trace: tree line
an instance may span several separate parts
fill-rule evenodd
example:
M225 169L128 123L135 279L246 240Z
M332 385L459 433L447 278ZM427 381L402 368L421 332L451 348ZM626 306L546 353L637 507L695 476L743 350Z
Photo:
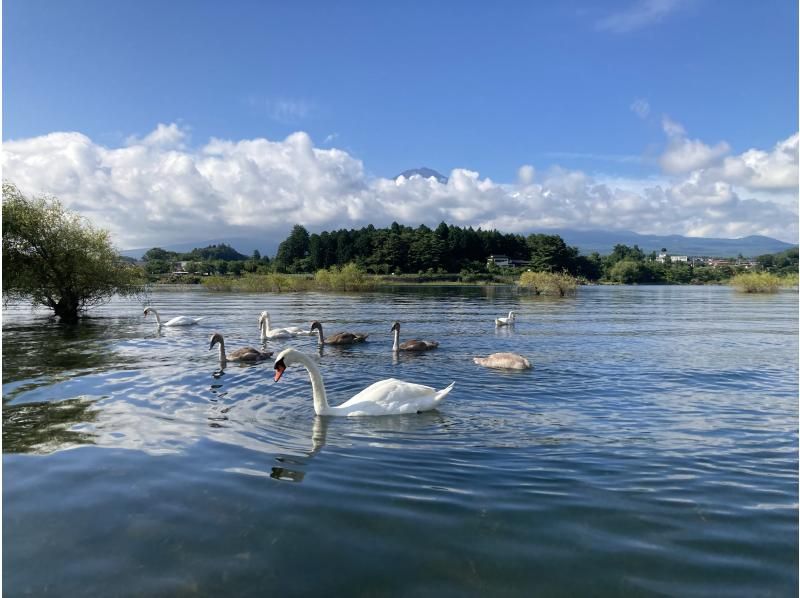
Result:
M197 274L239 275L246 273L312 274L321 270L354 264L365 272L379 275L449 273L461 275L462 279L499 272L513 273L515 269L499 268L486 261L490 255L502 255L525 263L515 270L539 272L564 273L591 282L675 284L724 282L744 268L735 264L710 267L683 262L657 261L655 251L647 253L636 245L617 244L607 256L596 252L582 256L578 248L567 245L559 235L539 234L524 235L449 225L443 221L434 230L423 224L415 228L394 222L389 227L379 228L371 225L357 229L342 229L311 234L303 225L296 224L279 246L272 260L256 251L249 258L224 243L180 254L153 247L143 257L145 271L151 278L171 272L176 261L184 261L189 272ZM797 270L797 247L784 252L760 256L756 259L759 270L782 274Z
M610 254L582 256L577 248L568 246L559 235L533 234L526 236L449 225L443 222L433 230L423 224L415 228L394 223L388 228L367 227L310 234L298 223L280 245L273 261L256 251L249 258L224 243L181 253L152 248L143 255L143 269L121 257L112 245L107 231L97 229L78 214L68 211L54 198L25 196L12 183L4 182L2 213L3 243L2 267L4 300L28 300L47 307L63 322L77 322L80 313L90 307L108 301L115 294L128 295L144 293L146 283L174 271L175 262L185 262L188 273L240 275L247 272L280 275L287 273L319 273L331 269L380 274L432 272L459 273L462 280L474 280L473 273L491 273L499 268L487 262L487 256L501 254L526 263L520 270L623 283L696 283L725 281L744 269L737 266L703 267L681 262L657 261L655 252L647 254L637 246L616 245ZM783 252L758 256L754 270L780 276L798 274L798 247ZM514 270L503 269L504 273L514 274Z
M301 273L353 263L374 274L388 274L417 273L430 270L450 273L487 271L487 258L491 255L504 255L512 259L532 262L528 267L554 271L566 271L574 275L594 279L599 276L599 255L595 258L582 256L577 248L568 246L559 235L532 234L526 237L522 235L450 225L444 222L432 229L423 224L415 228L393 222L388 228L377 228L371 225L358 229L343 229L310 234L302 225L295 225L289 235L279 246L273 264L276 271L286 273Z

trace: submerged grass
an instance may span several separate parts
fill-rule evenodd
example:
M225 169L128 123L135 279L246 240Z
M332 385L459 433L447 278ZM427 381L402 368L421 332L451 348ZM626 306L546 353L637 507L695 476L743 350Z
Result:
M335 266L328 269L319 270L314 276L304 274L296 275L275 273L263 274L246 274L240 277L213 276L203 279L203 284L209 291L229 292L233 291L250 292L289 292L315 290L354 291L373 290L376 285L375 280L367 276L365 272L354 264L349 264L340 268Z
M203 279L203 284L208 290L226 292L234 291L251 292L285 292L309 290L314 288L313 280L306 276L290 275L275 273L267 274L246 274L240 277L214 276Z
M748 272L746 273L738 274L731 279L729 284L737 290L746 293L775 293L783 286L791 286L784 284L784 279L774 274L763 272ZM795 276L795 285L796 283L796 274Z
M563 296L575 294L578 284L578 282L576 278L567 273L533 272L522 272L518 283L520 288L527 289L537 295L552 295Z
M353 262L342 267L334 266L328 269L324 269L318 270L314 276L314 282L316 289L321 290L357 291L374 289L376 285L374 278L369 278L364 270L359 267Z

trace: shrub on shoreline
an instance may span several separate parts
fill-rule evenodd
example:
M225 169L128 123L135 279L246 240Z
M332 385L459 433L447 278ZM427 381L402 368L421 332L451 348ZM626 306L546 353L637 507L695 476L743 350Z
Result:
M234 291L253 292L279 292L307 290L313 287L312 281L304 276L292 276L276 273L267 274L247 274L238 278L222 276L213 276L202 279L203 284L208 290L226 292Z
M571 275L567 273L532 272L528 271L521 274L518 284L521 288L525 288L537 295L557 295L563 297L567 295L575 294L577 287L577 279Z
M368 279L365 271L352 262L342 267L333 266L328 269L322 269L317 271L314 277L314 283L316 288L320 290L330 290L347 291L368 290L375 287L374 279Z
M748 272L734 276L731 280L729 284L737 290L746 293L776 293L782 285L783 280L776 275L765 272Z
M205 288L211 291L228 292L234 291L251 292L289 292L313 290L353 291L370 290L376 286L374 279L368 278L365 272L355 264L349 264L340 268L335 266L329 269L323 269L318 271L313 278L307 275L289 275L276 273L262 274L246 274L242 277L214 276L204 278L202 282Z

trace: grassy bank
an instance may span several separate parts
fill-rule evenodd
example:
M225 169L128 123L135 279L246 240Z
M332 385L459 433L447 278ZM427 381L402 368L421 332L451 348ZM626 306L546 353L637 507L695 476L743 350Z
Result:
M749 272L736 275L731 280L729 284L738 291L746 293L773 293L778 292L780 288L788 288L797 287L798 283L798 276L796 273L782 277L774 274L763 272Z

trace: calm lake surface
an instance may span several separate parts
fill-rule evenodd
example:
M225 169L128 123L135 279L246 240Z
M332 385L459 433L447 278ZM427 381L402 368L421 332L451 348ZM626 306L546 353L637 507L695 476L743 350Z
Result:
M165 319L178 315L206 316L199 326L158 331L135 300L115 300L75 329L49 322L46 312L11 306L3 313L3 589L5 595L102 596L164 595L253 596L797 596L798 581L798 294L789 291L767 296L742 295L724 287L583 287L575 298L553 299L520 295L510 288L402 288L370 294L212 294L202 290L153 292L150 300ZM336 405L378 379L395 377L440 388L457 381L440 410L416 415L372 418L318 418L313 412L309 379L303 368L289 368L279 383L272 383L272 363L219 369L216 351L207 350L211 332L222 331L229 349L260 344L256 318L267 308L276 327L323 321L326 334L342 330L369 332L369 342L349 348L326 347L319 361L331 403ZM470 358L498 351L515 351L532 359L533 371L505 372L477 367ZM436 352L392 358L390 327L395 319L402 322L402 337L440 340ZM269 342L275 352L289 345L314 354L315 338ZM519 312L515 328L494 330L493 317Z

